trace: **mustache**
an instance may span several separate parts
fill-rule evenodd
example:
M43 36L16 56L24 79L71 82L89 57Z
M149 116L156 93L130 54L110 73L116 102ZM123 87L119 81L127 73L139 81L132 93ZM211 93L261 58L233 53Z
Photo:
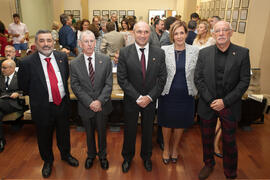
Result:
M47 48L51 49L53 47L48 46L45 46L41 48L43 49Z

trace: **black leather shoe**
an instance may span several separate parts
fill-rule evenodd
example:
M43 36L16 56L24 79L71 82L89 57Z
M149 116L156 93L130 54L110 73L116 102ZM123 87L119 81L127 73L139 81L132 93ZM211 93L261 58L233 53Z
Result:
M0 151L1 153L4 149L4 147L6 143L5 139L0 139Z
M122 165L122 171L125 173L129 171L131 164L131 162L126 160L125 159Z
M104 159L100 159L100 164L102 169L107 170L109 167L109 163L107 159L106 158Z
M152 172L152 162L149 158L149 160L144 160L144 166L146 170L150 172L151 170Z
M90 158L88 157L85 162L85 168L88 169L92 167L93 166L94 158Z
M42 169L42 175L44 178L48 178L51 174L52 168L52 163L46 162L45 162Z
M220 158L223 158L223 154L214 152L215 155Z
M64 161L65 161L70 165L75 167L79 166L79 164L78 160L73 157L70 155L64 158L61 159Z
M164 143L162 142L157 141L157 143L158 143L161 150L163 151L164 149Z

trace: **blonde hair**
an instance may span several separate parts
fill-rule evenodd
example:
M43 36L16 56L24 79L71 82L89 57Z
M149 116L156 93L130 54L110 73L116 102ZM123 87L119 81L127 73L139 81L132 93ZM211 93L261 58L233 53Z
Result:
M198 34L195 39L194 42L198 44L201 44L198 42L203 42L203 43L202 45L206 43L211 36L210 28L210 24L205 20L204 20L200 21L200 22L198 26L201 24L202 24L204 25L206 30L206 34L205 38L201 37L203 36Z
M59 27L59 23L57 21L53 21L52 25L52 29L55 30L57 30Z

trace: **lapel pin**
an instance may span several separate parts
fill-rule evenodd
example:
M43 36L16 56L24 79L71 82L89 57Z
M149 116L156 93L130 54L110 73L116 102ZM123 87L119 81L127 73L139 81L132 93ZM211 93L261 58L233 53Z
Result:
M102 64L102 61L99 61L100 64Z
M234 55L237 53L233 52L233 56Z
M157 59L153 58L153 62L154 61Z

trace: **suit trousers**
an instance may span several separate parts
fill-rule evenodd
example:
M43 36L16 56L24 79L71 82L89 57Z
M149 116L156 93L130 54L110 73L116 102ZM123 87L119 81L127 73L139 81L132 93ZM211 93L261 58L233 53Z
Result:
M70 155L70 134L68 116L68 110L67 105L68 101L66 95L62 100L61 104L58 106L52 103L49 104L49 114L50 118L48 119L48 123L44 124L39 124L35 119L37 131L37 137L39 150L42 160L46 162L52 163L54 159L52 148L53 140L53 135L54 129L56 129L56 133L57 145L59 150L61 154L62 159Z
M3 124L2 120L4 116L4 115L14 112L18 111L18 109L10 105L10 104L7 99L3 98L5 99L0 99L0 139L3 139L4 137L3 126L2 128Z
M88 157L91 158L95 158L97 154L96 147L95 134L95 130L97 130L98 138L98 153L99 159L105 159L107 154L106 149L106 127L107 119L102 111L100 112L95 113L95 116L91 118L85 118L87 119L82 118L82 121L85 128L87 137Z
M235 178L237 175L237 168L238 154L236 140L236 135L237 123L236 119L232 116L231 111L226 108L216 113L218 118L219 116L221 123L222 132L223 154L223 161L224 173L227 178ZM214 154L214 145L215 131L217 120L217 118L215 118L208 120L201 118L201 128L203 147L203 158L205 165L209 167L213 167L215 165Z
M122 151L122 155L125 160L130 161L132 160L135 154L136 135L137 131L137 124L138 120L139 112L141 113L141 126L142 130L141 145L141 151L140 155L143 160L147 160L151 158L152 152L152 140L153 124L155 116L155 107L154 103L150 103L146 108L141 108L136 104L125 103L124 106L125 125L124 130L124 142Z

